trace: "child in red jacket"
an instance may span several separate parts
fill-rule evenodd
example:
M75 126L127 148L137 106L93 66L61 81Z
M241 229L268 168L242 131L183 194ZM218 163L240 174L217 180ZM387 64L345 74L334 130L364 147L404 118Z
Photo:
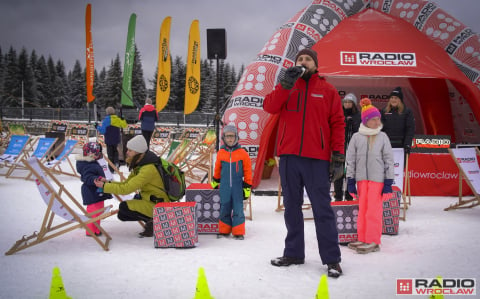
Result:
M236 127L232 125L227 125L223 130L222 140L224 144L218 152L217 155L214 174L211 184L213 188L220 188L220 202L219 237L224 236L229 236L231 232L234 238L240 240L244 240L245 228L245 217L243 209L243 200L250 197L252 178L252 170L250 158L248 154L238 143L239 138Z

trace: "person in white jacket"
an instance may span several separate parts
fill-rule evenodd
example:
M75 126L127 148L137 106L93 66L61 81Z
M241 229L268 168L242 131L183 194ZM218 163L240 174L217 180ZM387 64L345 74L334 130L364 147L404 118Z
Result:
M383 202L382 195L385 193L392 193L392 187L394 176L394 160L392 148L389 138L382 130L381 115L379 110L371 104L370 99L364 98L360 103L362 110L361 115L362 123L360 124L359 131L352 136L346 154L347 174L347 191L359 200L359 213L357 221L357 227L358 241L349 243L348 247L355 250L359 253L367 253L380 250L382 227Z

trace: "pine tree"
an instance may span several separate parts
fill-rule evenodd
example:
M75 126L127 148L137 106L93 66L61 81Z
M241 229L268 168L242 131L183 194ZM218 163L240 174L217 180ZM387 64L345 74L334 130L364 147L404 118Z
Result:
M20 79L23 86L23 95L24 103L25 107L31 107L33 101L36 97L36 84L33 71L31 66L27 52L23 47L18 58L19 76L19 81Z
M142 66L141 61L141 56L136 46L135 47L135 52L133 69L132 74L132 93L134 105L137 107L142 107L145 101L147 96L145 80L144 79Z
M107 72L107 76L105 81L104 108L111 106L115 108L119 108L121 101L122 77L121 65L120 60L118 52L115 59L116 60L112 60L110 67Z
M5 68L4 91L4 96L2 104L2 107L21 107L21 80L19 76L19 69L17 55L15 50L11 46L5 58Z
M185 87L186 67L180 56L176 56L173 63L172 67L171 86L171 90L169 100L167 105L165 109L167 111L175 111L184 112Z
M73 70L69 76L68 80L70 87L70 94L69 107L78 108L85 107L86 101L86 94L85 77L79 60L76 60Z

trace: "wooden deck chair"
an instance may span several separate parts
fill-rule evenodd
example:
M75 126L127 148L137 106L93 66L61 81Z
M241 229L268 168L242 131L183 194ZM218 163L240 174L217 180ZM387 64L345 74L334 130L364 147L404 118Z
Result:
M36 147L32 154L26 153L22 158L22 160L31 157L36 157L41 163L45 163L47 159L49 153L53 147L57 139L56 138L40 137L36 142ZM18 163L13 163L9 170L7 171L6 176L8 178L20 178L29 179L31 176L31 172L27 171L26 167L25 167L23 162L19 161ZM14 175L15 170L22 170L22 175Z
M49 126L48 131L53 132L60 132L66 134L67 134L69 125L69 121L51 120Z
M63 174L73 176L79 176L77 172L75 167L69 157L69 156L77 144L78 142L77 140L67 139L64 144L64 147L61 153L54 159L46 162L44 165L52 170L55 173ZM62 165L65 161L68 164L71 172L66 171L62 169Z
M84 144L88 143L89 140L90 126L86 124L70 124L68 128L67 135L69 139L73 139L78 141L77 146L82 148Z
M79 228L84 229L90 233L92 239L96 241L104 250L109 251L109 243L112 238L96 221L109 217L118 213L118 210L111 210L113 206L110 205L91 213L87 213L84 207L75 198L45 166L38 162L37 158L33 157L27 160L22 160L27 168L33 173L34 179L42 198L45 202L47 206L41 226L39 230L28 236L24 236L15 243L5 254L10 255L43 242ZM87 225L93 223L101 232L103 236L96 236L93 232ZM61 219L61 223L57 224L53 224L55 216ZM100 213L100 215L94 217L90 216Z
M9 143L4 153L0 157L0 168L6 167L7 171L15 164L19 163L26 153L26 149L31 141L31 137L27 135L12 135L10 138ZM6 173L0 173L0 175L6 175Z
M212 168L212 156L215 150L216 141L215 130L208 130L205 134L201 143L194 149L181 167L182 171L184 171L186 179L189 183L200 183L206 177L205 174L209 177L211 176Z
M480 156L480 151L476 148L471 147L467 148L448 149L459 170L459 198L458 202L444 209L446 211L453 209L458 209L471 208L480 204L480 169L477 156ZM464 180L470 188L473 193L473 198L465 200L462 197L462 185Z
M173 136L174 129L170 127L156 127L151 140L150 145L150 149L154 152L159 156L163 156L168 149L169 149Z

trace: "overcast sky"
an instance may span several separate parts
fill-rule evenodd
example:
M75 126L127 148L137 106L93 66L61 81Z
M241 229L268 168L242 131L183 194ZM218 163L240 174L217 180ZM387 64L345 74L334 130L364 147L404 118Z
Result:
M72 69L75 60L79 60L83 67L85 63L85 10L88 3L92 3L92 31L95 60L95 67L98 71L103 67L108 67L118 52L123 65L129 16L133 13L137 14L136 33L136 43L141 55L145 78L152 79L157 63L160 25L166 16L172 16L170 49L173 57L178 56L186 57L187 51L188 33L191 22L195 19L199 20L201 36L201 59L207 58L206 28L225 28L227 33L227 62L234 65L238 71L241 64L248 65L254 58L278 27L311 2L311 0L243 0L239 1L225 0L121 0L110 1L94 0L89 1L71 0L0 0L0 46L4 55L11 46L19 52L24 46L29 54L34 48L38 55L51 56L55 61L62 60L68 71ZM480 32L480 23L479 18L480 0L436 0L440 7L476 32Z

